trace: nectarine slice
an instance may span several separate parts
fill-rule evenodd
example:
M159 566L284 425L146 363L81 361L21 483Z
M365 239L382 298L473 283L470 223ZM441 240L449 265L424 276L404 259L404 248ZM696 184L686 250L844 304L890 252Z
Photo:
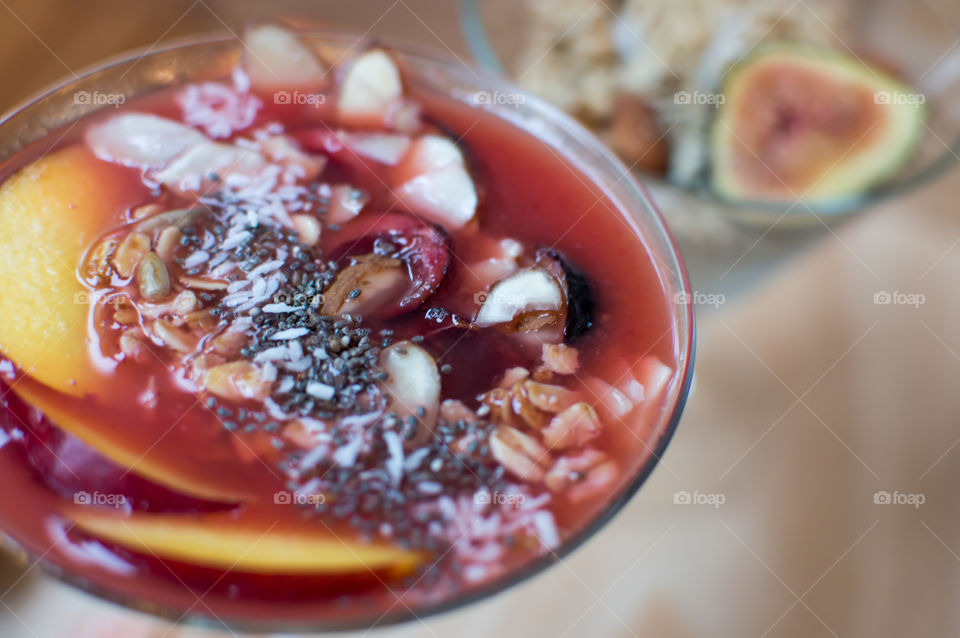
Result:
M408 573L422 560L419 553L382 543L367 543L348 538L341 538L324 528L317 530L301 526L289 527L271 522L254 522L223 514L196 516L161 514L137 514L127 515L95 508L72 508L68 515L81 530L100 539L136 552L200 566L249 573L278 574L341 574L389 571L394 577Z
M74 395L82 395L96 375L88 363L86 325L88 306L85 290L77 278L77 266L82 253L123 205L123 195L114 171L122 170L97 161L85 148L75 146L54 152L24 168L0 187L0 350L25 372L52 388Z
M18 384L12 389L19 397L42 412L50 421L79 439L103 456L133 473L166 488L203 500L226 503L235 503L250 499L250 495L225 486L212 483L204 478L157 460L142 449L127 442L113 439L101 428L96 427L93 416L79 408L75 409L51 401L40 392L34 390L27 384Z

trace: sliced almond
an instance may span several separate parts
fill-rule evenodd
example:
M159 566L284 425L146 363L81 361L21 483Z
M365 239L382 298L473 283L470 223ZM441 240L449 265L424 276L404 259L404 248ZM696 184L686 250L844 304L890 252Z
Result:
M578 352L575 348L562 344L556 344L544 343L542 355L544 367L548 370L555 373L565 375L575 374L579 367Z
M478 203L476 188L464 162L463 156L458 147L450 139L434 134L428 134L417 139L399 164L395 174L396 187L395 192L400 202L413 212L450 230L462 228L474 217Z
M247 361L237 361L216 366L205 371L203 384L206 390L222 398L230 400L240 400L251 399L262 401L266 399L270 394L272 383L264 380L261 369Z
M326 83L327 66L290 30L275 24L257 24L246 30L244 34L244 50L243 65L253 87L258 90L263 91L284 88L288 89L309 87L315 90Z
M392 345L383 351L380 358L381 367L388 377L383 384L391 398L392 410L401 415L416 415L426 424L431 427L436 422L441 386L441 379L434 359L425 349L409 341L403 341Z
M399 71L391 57L384 50L372 49L358 56L348 67L341 84L337 108L340 120L346 124L357 126L382 126L389 111L402 98L403 86Z
M220 180L232 175L255 176L266 166L266 160L261 154L254 150L229 144L205 141L188 149L152 175L155 180L178 192L185 194L211 189Z
M229 284L226 280L189 276L184 276L180 278L180 282L187 287L198 290L213 291L217 291L226 290Z
M411 145L411 138L406 135L383 133L359 133L342 131L338 133L338 138L343 142L347 149L361 156L385 165L394 166L398 164Z
M153 333L167 346L181 353L192 353L196 348L198 341L195 337L184 330L175 326L167 320L161 319L157 319L151 326Z
M181 230L175 226L168 226L158 234L155 251L164 262L168 262L172 260L178 247L179 247L182 234Z
M554 417L550 422L549 426L542 431L543 440L550 449L563 449L582 446L590 441L600 434L602 428L597 414L589 404L581 402L573 405Z
M172 303L172 310L177 316L184 317L199 309L201 305L195 293L189 290L184 290L177 294Z
M340 184L333 186L326 216L327 224L344 224L358 215L366 204L369 198L365 192L348 184Z
M309 181L315 180L323 171L327 163L326 156L315 154L309 154L300 149L289 136L279 135L265 139L260 145L261 150L270 160L288 168L293 168L299 172L299 177L304 180Z
M291 217L294 227L297 231L300 242L308 246L314 246L319 240L321 232L321 227L319 221L315 216L308 214L296 214Z
M523 391L528 400L537 408L546 412L553 413L562 412L577 402L581 398L579 393L560 386L529 380L523 383Z
M147 235L139 232L134 232L127 235L120 243L113 255L111 262L115 270L122 278L131 278L141 260L151 247L151 240Z
M507 325L523 321L525 315L533 315L538 318L544 313L555 313L556 317L553 322L559 321L564 305L564 296L559 284L553 276L541 268L527 268L519 271L496 283L486 295L478 312L475 323L480 326ZM526 326L529 330L530 324L529 320Z
M249 337L241 332L233 330L226 330L212 339L211 343L213 351L228 358L233 358L238 356L249 341Z
M489 442L491 453L495 459L499 462L509 471L518 478L525 481L536 482L542 481L550 464L550 458L547 450L533 438L509 426L499 426L490 436Z
M509 389L519 383L521 383L531 376L529 372L526 368L520 367L509 368L505 373L498 386L499 388Z
M207 138L200 132L177 121L145 113L125 112L88 127L85 137L86 142L97 157L103 160L138 167L161 168L192 146L206 142Z
M559 458L546 475L544 482L552 492L562 494L571 502L579 503L591 498L609 493L620 474L617 465L602 452L592 449L588 449L574 455Z

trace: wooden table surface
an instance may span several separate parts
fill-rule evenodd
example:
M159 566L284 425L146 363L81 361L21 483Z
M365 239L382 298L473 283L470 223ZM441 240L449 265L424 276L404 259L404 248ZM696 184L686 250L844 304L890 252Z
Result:
M52 83L64 79L110 56L137 48L148 47L169 39L214 31L239 33L246 22L266 15L283 16L290 19L374 34L396 36L464 54L466 47L459 33L457 6L454 2L433 0L271 0L267 3L254 0L165 0L158 2L119 0L0 0L0 113Z

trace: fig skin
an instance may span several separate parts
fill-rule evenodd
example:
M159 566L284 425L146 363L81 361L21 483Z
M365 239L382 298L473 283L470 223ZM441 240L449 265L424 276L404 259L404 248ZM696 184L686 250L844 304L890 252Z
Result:
M549 260L554 261L561 275L566 296L567 314L564 329L564 342L569 342L587 333L592 328L595 309L595 301L591 286L585 274L556 249L541 249L538 253L538 262L542 265L546 265L547 269L557 273L557 269L549 267Z
M840 51L790 43L777 43L763 46L728 71L721 87L725 100L719 104L710 135L711 186L716 195L729 202L750 201L779 205L801 200L808 205L841 203L849 205L897 173L912 156L924 132L925 107L920 95L897 78ZM892 96L903 96L914 99L898 100Z

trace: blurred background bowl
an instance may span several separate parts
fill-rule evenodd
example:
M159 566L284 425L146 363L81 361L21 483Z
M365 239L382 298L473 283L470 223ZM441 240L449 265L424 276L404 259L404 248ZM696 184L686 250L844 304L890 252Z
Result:
M459 0L465 37L476 59L487 68L504 73L520 85L565 107L614 147L618 146L603 116L620 88L636 93L638 85L659 84L658 94L648 100L656 106L659 131L687 129L683 139L670 139L671 156L679 145L699 147L699 166L650 172L637 163L632 169L649 188L683 249L695 288L736 295L749 289L852 214L921 186L949 169L960 155L960 6L953 0L926 0L906 3L899 0L846 0L839 2L772 0L674 0L642 2L627 0L574 0L558 4L540 0ZM756 48L772 41L795 41L825 46L891 71L923 97L927 115L916 150L893 176L866 192L834 201L733 201L719 197L710 184L707 136L716 105L676 106L676 91L697 91L716 95L725 70ZM634 83L633 87L619 87L617 82ZM690 116L700 121L690 127Z
M631 5L620 0L568 2L561 7L538 0L461 0L464 31L475 57L482 65L505 74L521 85L536 92L546 86L556 86L558 94L586 94L606 91L594 63L586 74L575 68L545 78L556 50L595 56L603 38L596 30L609 27L608 38L618 59L609 62L634 66L633 78L639 73L662 76L679 90L695 87L709 93L717 90L722 71L767 43L786 40L824 45L895 71L897 76L924 97L928 113L924 133L916 152L896 175L857 197L834 202L797 204L750 200L718 200L703 171L681 179L638 169L644 179L670 183L756 219L790 210L799 213L810 212L825 218L860 210L876 202L918 186L936 176L958 159L960 151L960 49L956 48L960 21L960 4L947 0L927 0L907 3L899 0L854 0L826 5L802 2L782 3L786 8L756 9L765 3L730 0L712 15L720 16L712 31L700 35L693 12L703 0L672 1L665 7L658 2ZM682 67L683 57L692 51L662 50L662 35L649 39L644 31L644 20L661 29L677 26L672 32L677 38L705 36L701 45L693 44L687 48L700 50L694 74ZM662 130L682 124L678 109L658 109ZM589 96L571 103L609 100ZM577 114L590 126L592 113Z

